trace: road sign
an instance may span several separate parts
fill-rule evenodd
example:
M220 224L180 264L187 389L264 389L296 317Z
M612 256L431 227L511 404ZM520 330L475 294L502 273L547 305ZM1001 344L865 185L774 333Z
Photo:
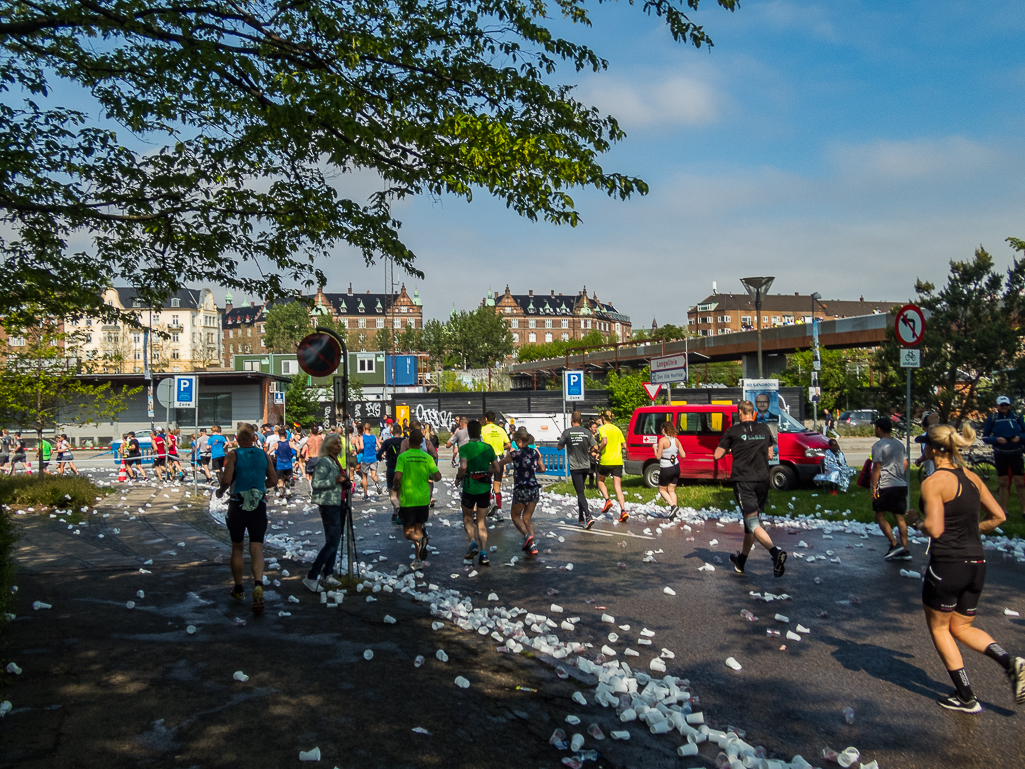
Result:
M197 378L194 376L174 376L174 408L196 408L196 392Z
M657 398L661 390L661 384L651 383L643 383L643 386L649 398L653 402Z
M173 406L174 394L174 381L173 377L168 377L160 380L156 385L155 390L156 401L159 405L166 407Z
M273 391L273 404L276 406L285 404L285 391Z
M585 400L585 395L584 376L582 371L565 371L563 381L564 400L569 402Z
M301 340L297 348L297 356L299 365L303 372L313 377L323 377L330 376L338 367L341 362L341 348L337 340L329 334L323 333L313 333Z
M650 379L653 384L670 384L688 381L688 357L686 353L682 353L652 359L650 363Z
M899 344L904 347L917 347L921 342L925 329L926 322L922 310L914 304L908 304L901 308L896 316L894 326L895 335Z
M904 349L900 351L900 367L905 368L920 368L921 364L921 351L917 349Z

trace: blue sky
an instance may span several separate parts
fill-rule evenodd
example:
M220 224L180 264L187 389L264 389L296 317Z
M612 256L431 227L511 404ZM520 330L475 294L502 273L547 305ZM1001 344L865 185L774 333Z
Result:
M605 168L639 176L651 185L650 195L622 203L579 190L574 196L585 222L576 229L529 223L479 194L471 205L454 199L409 201L397 209L404 235L428 278L405 283L420 290L428 317L476 306L488 289L570 293L585 285L629 314L637 325L683 321L687 307L708 294L715 280L720 292L741 290L741 275L775 274L774 292L819 291L826 298L909 299L917 277L942 283L951 259L967 259L981 243L1005 266L1012 259L1006 236L1025 237L1025 52L1025 10L1020 2L801 2L749 0L732 14L709 2L694 16L716 42L711 52L674 44L662 23L623 3L592 9L593 29L557 27L595 47L611 66L601 75L562 73L584 99L617 116L629 136L601 161ZM342 249L327 269L333 280L376 291L384 286L382 267L363 268Z

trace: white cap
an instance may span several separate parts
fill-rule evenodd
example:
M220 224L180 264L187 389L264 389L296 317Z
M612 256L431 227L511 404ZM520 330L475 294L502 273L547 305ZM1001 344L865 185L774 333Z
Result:
M996 405L1011 405L1011 401L1009 397L1005 395L1000 395L996 400Z

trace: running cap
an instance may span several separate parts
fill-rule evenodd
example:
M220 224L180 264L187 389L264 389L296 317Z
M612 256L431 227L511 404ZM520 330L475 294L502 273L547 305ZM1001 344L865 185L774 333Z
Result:
M996 405L1011 405L1011 401L1009 397L1005 395L1000 395L996 400Z

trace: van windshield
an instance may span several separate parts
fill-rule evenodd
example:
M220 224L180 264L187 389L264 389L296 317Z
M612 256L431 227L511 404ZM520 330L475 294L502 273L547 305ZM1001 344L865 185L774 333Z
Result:
M778 431L786 433L797 433L806 431L808 429L801 423L785 411L781 410L779 416Z

